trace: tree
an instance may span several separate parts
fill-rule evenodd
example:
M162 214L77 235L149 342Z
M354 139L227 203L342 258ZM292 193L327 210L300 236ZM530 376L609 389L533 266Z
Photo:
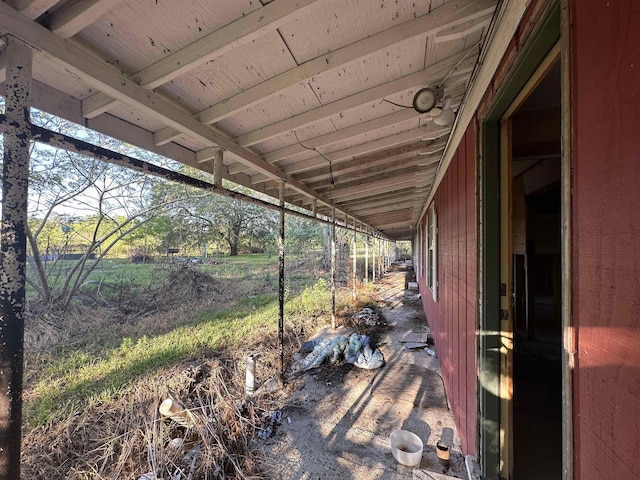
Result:
M36 291L42 303L66 308L103 257L114 249L123 238L141 227L181 199L178 189L164 190L154 187L163 181L142 173L48 146L35 143L32 148L30 184L30 218L27 234L33 268L28 271L27 282ZM52 116L36 113L34 121L70 135L85 136L93 143L147 160L159 160L152 153L137 149ZM66 253L58 251L54 257L50 250L52 237L59 243L60 230L65 238ZM70 242L81 247L74 257L69 256ZM166 195L161 196L156 193L165 191Z
M228 243L231 257L238 255L239 246L242 237L253 235L254 238L264 240L266 235L272 238L276 221L274 212L263 207L240 200L215 194L207 194L205 195L192 195L184 200L177 210L177 215L183 215L190 226L192 233L197 232L202 240L222 238ZM233 189L247 194L248 189L237 186Z
M169 214L174 226L173 234L179 233L182 245L204 245L223 240L229 245L230 256L236 256L243 242L249 247L258 245L262 248L275 241L275 230L278 216L273 210L239 199L232 198L211 192L204 192L191 188L185 188L183 200L173 208ZM211 181L210 175L187 166L182 166L179 172L193 177ZM248 195L257 195L249 189L224 180L224 188ZM161 188L174 189L178 187L169 185ZM258 194L258 198L265 199L268 197L262 197Z
M312 250L318 250L323 248L323 226L317 222L303 218L297 217L289 214L286 218L286 238L288 250L292 253L306 253Z

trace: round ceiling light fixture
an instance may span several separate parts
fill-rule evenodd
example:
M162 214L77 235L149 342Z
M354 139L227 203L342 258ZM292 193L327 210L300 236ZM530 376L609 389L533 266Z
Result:
M414 96L413 101L413 106L416 111L420 113L425 113L431 110L435 105L437 100L437 96L436 91L429 87L425 87L417 91Z

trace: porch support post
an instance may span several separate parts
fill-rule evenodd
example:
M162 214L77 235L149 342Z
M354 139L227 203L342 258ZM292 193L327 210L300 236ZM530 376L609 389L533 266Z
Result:
M332 208L331 213L331 273L331 314L332 328L335 329L336 327L336 237L335 214L335 208Z
M284 282L285 268L285 182L279 182L279 203L280 207L279 214L279 236L278 240L279 252L279 265L278 288L278 303L279 307L278 314L278 338L280 349L280 382L284 385L284 308L285 286Z
M20 458L22 411L23 365L23 342L25 309L27 200L28 191L30 132L30 96L32 80L32 51L20 41L12 37L5 37L7 48L5 53L6 63L6 119L12 127L4 136L4 150L2 196L2 220L0 234L0 434L0 479L20 479Z
M222 187L223 171L224 167L223 160L223 149L219 147L215 149L214 158L214 185L217 187Z
M369 236L367 232L365 235L365 274L364 279L365 277L365 283L369 283L369 274L368 270L369 266Z
M376 247L377 239L374 235L372 245L372 282L375 283L376 279L377 272L376 271L377 264L376 263Z
M317 216L317 199L314 198L312 201L312 216L315 217Z
M353 293L352 291L353 300L355 301L357 297L357 290L356 286L357 282L357 225L355 217L353 220L354 231L353 229L353 269L352 273Z

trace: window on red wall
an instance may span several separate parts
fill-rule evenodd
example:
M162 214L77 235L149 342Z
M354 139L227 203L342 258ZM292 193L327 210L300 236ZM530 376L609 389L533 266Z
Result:
M426 252L427 285L432 292L433 300L437 302L437 289L438 285L437 270L437 215L435 205L435 203L432 203L428 211L427 219Z

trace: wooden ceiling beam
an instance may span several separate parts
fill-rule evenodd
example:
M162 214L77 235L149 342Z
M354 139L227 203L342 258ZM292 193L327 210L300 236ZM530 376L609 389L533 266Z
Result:
M49 27L51 31L63 38L70 38L94 22L124 0L81 0L75 3L71 2L66 4L46 18L44 24Z
M115 69L90 55L80 48L61 38L41 25L30 20L4 3L0 1L0 30L21 39L36 49L51 62L61 66L70 73L76 75L89 85L164 123L174 127L198 140L208 146L219 146L231 152L253 168L269 176L273 179L285 181L289 187L316 199L322 203L331 204L329 200L248 150L240 146L229 138L203 124L177 108L160 96L143 88L128 79Z
M336 182L334 185L324 184L321 186L311 187L320 192L331 192L332 195L343 190L350 190L356 187L367 185L375 185L377 182L386 183L393 185L397 183L395 179L399 177L404 177L408 175L414 176L414 181L417 169L414 165L394 172L386 172L369 175L356 179Z
M435 175L437 164L430 167L426 167L427 171L423 172L424 168L416 166L416 157L409 158L397 161L364 169L360 169L356 172L344 175L334 175L334 188L344 185L349 185L358 184L357 182L363 183L379 177L388 178L400 173L411 170L417 174L417 182L421 180L423 174ZM330 178L325 177L315 182L306 182L306 185L315 190L330 187Z
M327 167L332 161L332 167L341 162L355 157L364 155L418 139L425 141L431 141L443 137L449 133L451 129L449 126L445 127L439 126L430 121L425 125L371 141L366 142L344 149L319 155L306 160L296 162L292 161L284 165L277 165L285 172L290 175L298 174L310 170ZM244 166L236 165L230 169L230 173L238 173L245 170ZM259 175L255 177L255 182L265 181L268 177Z
M410 220L398 220L400 221L391 222L387 224L377 225L376 228L383 231L388 231L389 229L398 230L410 230L410 226L413 225ZM384 232L388 235L390 233Z
M298 143L264 154L263 157L267 162L275 162L297 154L303 153L311 149L315 149L323 147L354 137L379 130L399 123L406 122L411 120L418 121L422 118L426 118L425 114L418 114L414 109L403 109L398 111L338 130L324 135L302 140Z
M209 61L243 45L251 42L263 35L314 11L331 0L297 0L296 2L288 1L282 1L272 2L247 14L171 54L132 75L131 79L145 88L153 89ZM103 113L116 105L117 101L105 93L99 93L86 100L83 109L85 116L91 118Z
M332 200L341 206L349 204L352 201L367 198L375 197L388 192L404 190L408 188L412 188L415 189L415 181L410 178L399 178L397 184L372 187L368 189L354 189L351 191L346 191L338 192L334 195L330 195Z
M413 208L413 203L412 199L404 201L400 201L392 203L385 203L377 205L366 206L362 206L357 209L353 209L353 213L359 215L365 219L369 216L372 215L389 212L399 209L404 208Z
M477 31L485 28L489 25L493 16L493 12L483 17L476 18L469 21L441 31L436 34L434 39L435 43L439 43L460 40Z
M449 2L434 9L429 13L360 40L308 61L299 66L284 72L200 112L198 116L203 123L212 124L265 100L285 89L312 77L335 69L395 45L405 43L417 38L422 38L435 34L441 30L450 28L473 19L483 17L493 12L495 8L495 0L459 0L455 2Z
M348 206L350 210L360 207L377 203L401 201L406 198L413 197L416 190L413 186L405 189L396 190L386 193L376 194L369 196L363 196L357 199L342 201L340 205Z
M377 101L385 97L428 84L436 84L448 74L455 65L462 61L457 68L467 67L471 68L475 62L474 58L464 58L469 54L471 49L453 55L422 70L335 101L239 136L234 139L241 145L250 146L278 136L284 133L301 128L318 121L360 106Z
M418 139L431 140L435 140L444 136L450 132L450 127L441 127L429 122L428 124L420 127L402 132L341 150L324 154L324 156L319 156L306 160L289 164L281 168L283 171L291 175L327 165L329 160L334 163L338 163L357 156L364 155L379 150L398 145Z
M380 224L383 222L391 223L400 222L410 222L410 216L412 212L413 208L403 208L389 213L373 214L364 218L368 219L370 222L374 219L376 224Z
M335 50L327 54L317 57L254 86L198 113L197 116L203 124L213 124L270 98L287 88L318 75L338 68L392 46L408 42L414 39L427 37L470 20L488 15L495 10L495 0L459 0L455 2L448 2L426 14Z
M31 19L35 19L39 17L56 4L60 0L6 0L7 4L24 15Z
M334 190L327 190L326 195L334 201L339 200L340 202L360 197L366 195L378 194L385 191L410 187L415 185L415 173L406 173L408 174L398 176L344 189Z
M441 156L436 154L442 151L446 144L446 140L441 139L439 140L431 140L419 141L401 146L379 151L374 153L354 158L354 160L333 166L332 169L334 175L356 171L362 168L367 168L405 158L417 157L417 164L426 164L437 160ZM298 180L308 182L328 175L328 164L323 167L305 172L295 176Z
M366 163L366 168L359 164L355 164L356 160L339 164L336 168L332 168L334 177L345 178L342 176L353 174L363 170L372 168L376 169L387 164L391 165L395 165L399 162L407 162L407 165L416 162L421 157L415 152L407 152L372 161ZM308 185L327 178L328 174L328 167L303 173L294 177Z

